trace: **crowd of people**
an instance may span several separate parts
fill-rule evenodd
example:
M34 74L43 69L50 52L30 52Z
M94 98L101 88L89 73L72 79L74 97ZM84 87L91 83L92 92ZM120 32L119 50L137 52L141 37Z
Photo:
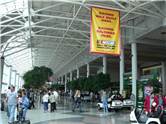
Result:
M54 112L56 109L56 103L58 99L59 96L57 91L44 91L44 94L42 98L42 102L44 107L44 112Z
M15 87L14 86L10 86L8 89L8 91L6 93L7 113L8 119L9 124L13 123L15 119L15 111L17 108L18 115L17 113L18 120L25 120L26 118L26 114L29 108L30 109L34 109L40 106L42 102L43 106L43 111L46 112L54 112L57 108L57 102L59 99L59 95L60 93L54 90L47 89L39 91L40 90L26 89L20 89L17 91L15 91ZM144 110L146 113L147 114L157 111L157 107L160 106L162 106L162 108L166 108L166 96L162 96L161 93L156 94L152 93L150 95L146 95L144 101ZM89 94L91 103L92 101L93 103L95 98L98 101L102 101L104 110L104 112L108 112L108 98L115 99L122 99L123 97L118 92L116 93L111 93L111 97L109 93L103 90L101 93L96 93L90 92ZM72 108L73 113L77 107L81 113L82 109L81 105L82 99L81 97L83 97L80 90L78 89L74 91L73 90L70 96L73 102L72 107Z
M43 108L44 112L54 112L56 109L56 104L59 97L59 95L57 91L53 90L47 90L45 89L43 93L43 90L25 89L26 88L19 89L17 92L13 85L12 85L8 87L8 89L5 94L3 98L3 110L6 110L8 118L8 122L9 124L13 124L13 122L17 120L18 121L25 121L26 119L26 115L28 110L31 109L40 108L41 104L43 104ZM17 110L17 114L16 112Z
M27 96L26 91L25 89L21 89L17 92L16 93L15 88L14 86L10 86L8 89L6 96L7 109L8 123L11 124L15 121L15 111L17 108L17 117L18 121L24 121L26 117L26 115L29 105L29 100Z
M146 95L144 101L144 110L146 114L155 113L153 112L157 111L157 108L160 107L162 108L160 109L166 108L166 96L163 96L162 93L155 93L157 94L151 93L150 95Z

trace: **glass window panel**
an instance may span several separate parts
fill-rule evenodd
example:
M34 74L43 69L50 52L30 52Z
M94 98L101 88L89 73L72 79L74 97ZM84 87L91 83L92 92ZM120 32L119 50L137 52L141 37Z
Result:
M13 12L11 11L15 10L15 6L13 2L9 3L6 5L6 7L8 11L9 12Z
M2 91L1 92L2 94L7 92L8 88L8 85L6 84L2 84Z
M3 77L2 82L7 84L8 85L9 85L9 81L10 73L10 67L6 66L6 64L4 64Z
M16 71L12 71L11 78L11 84L14 85L15 85L15 77Z
M22 11L25 9L28 7L28 0L0 0L0 10L3 10L1 11L0 12L0 17L3 13L3 15L13 12L14 12L18 10L21 10L19 11L23 10Z

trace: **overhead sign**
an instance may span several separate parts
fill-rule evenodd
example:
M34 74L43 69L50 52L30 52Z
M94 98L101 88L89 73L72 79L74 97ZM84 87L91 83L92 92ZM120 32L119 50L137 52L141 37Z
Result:
M91 12L91 35L90 50L91 52L98 53L106 54L119 55L120 53L120 12L115 10L106 9L100 8L92 7Z

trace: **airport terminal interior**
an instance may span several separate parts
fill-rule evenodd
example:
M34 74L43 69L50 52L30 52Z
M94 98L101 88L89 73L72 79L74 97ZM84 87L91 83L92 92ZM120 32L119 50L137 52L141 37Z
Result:
M10 96L9 86L15 87L15 92L20 91L25 93L29 101L28 109L26 114L26 118L32 124L129 124L131 123L140 124L139 119L133 121L131 114L135 108L141 108L146 110L145 103L146 98L154 93L157 97L161 95L163 108L166 107L166 0L0 0L0 99L1 103L0 120L0 124L15 124L10 122L10 118L11 114L7 115L9 109L7 100ZM50 71L36 79L37 71L45 73L40 68ZM14 122L18 119L19 110L17 105L14 116ZM159 119L160 123L156 121L152 123L144 122L144 124L165 124L163 120ZM55 107L50 98L52 94L56 97ZM43 97L48 93L49 95L47 101L47 108ZM35 77L27 74L36 69ZM106 109L104 101L106 98ZM45 80L42 85L42 78ZM80 97L80 101L75 98ZM161 104L160 99L157 104ZM34 80L38 79L37 84ZM162 113L166 112L164 108ZM164 113L161 117L164 118Z

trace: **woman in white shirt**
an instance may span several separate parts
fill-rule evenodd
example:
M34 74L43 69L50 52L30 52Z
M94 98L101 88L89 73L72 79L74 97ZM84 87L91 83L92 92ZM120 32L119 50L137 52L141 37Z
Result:
M48 101L49 97L47 93L46 91L42 99L44 107L44 112L47 112L48 110Z

